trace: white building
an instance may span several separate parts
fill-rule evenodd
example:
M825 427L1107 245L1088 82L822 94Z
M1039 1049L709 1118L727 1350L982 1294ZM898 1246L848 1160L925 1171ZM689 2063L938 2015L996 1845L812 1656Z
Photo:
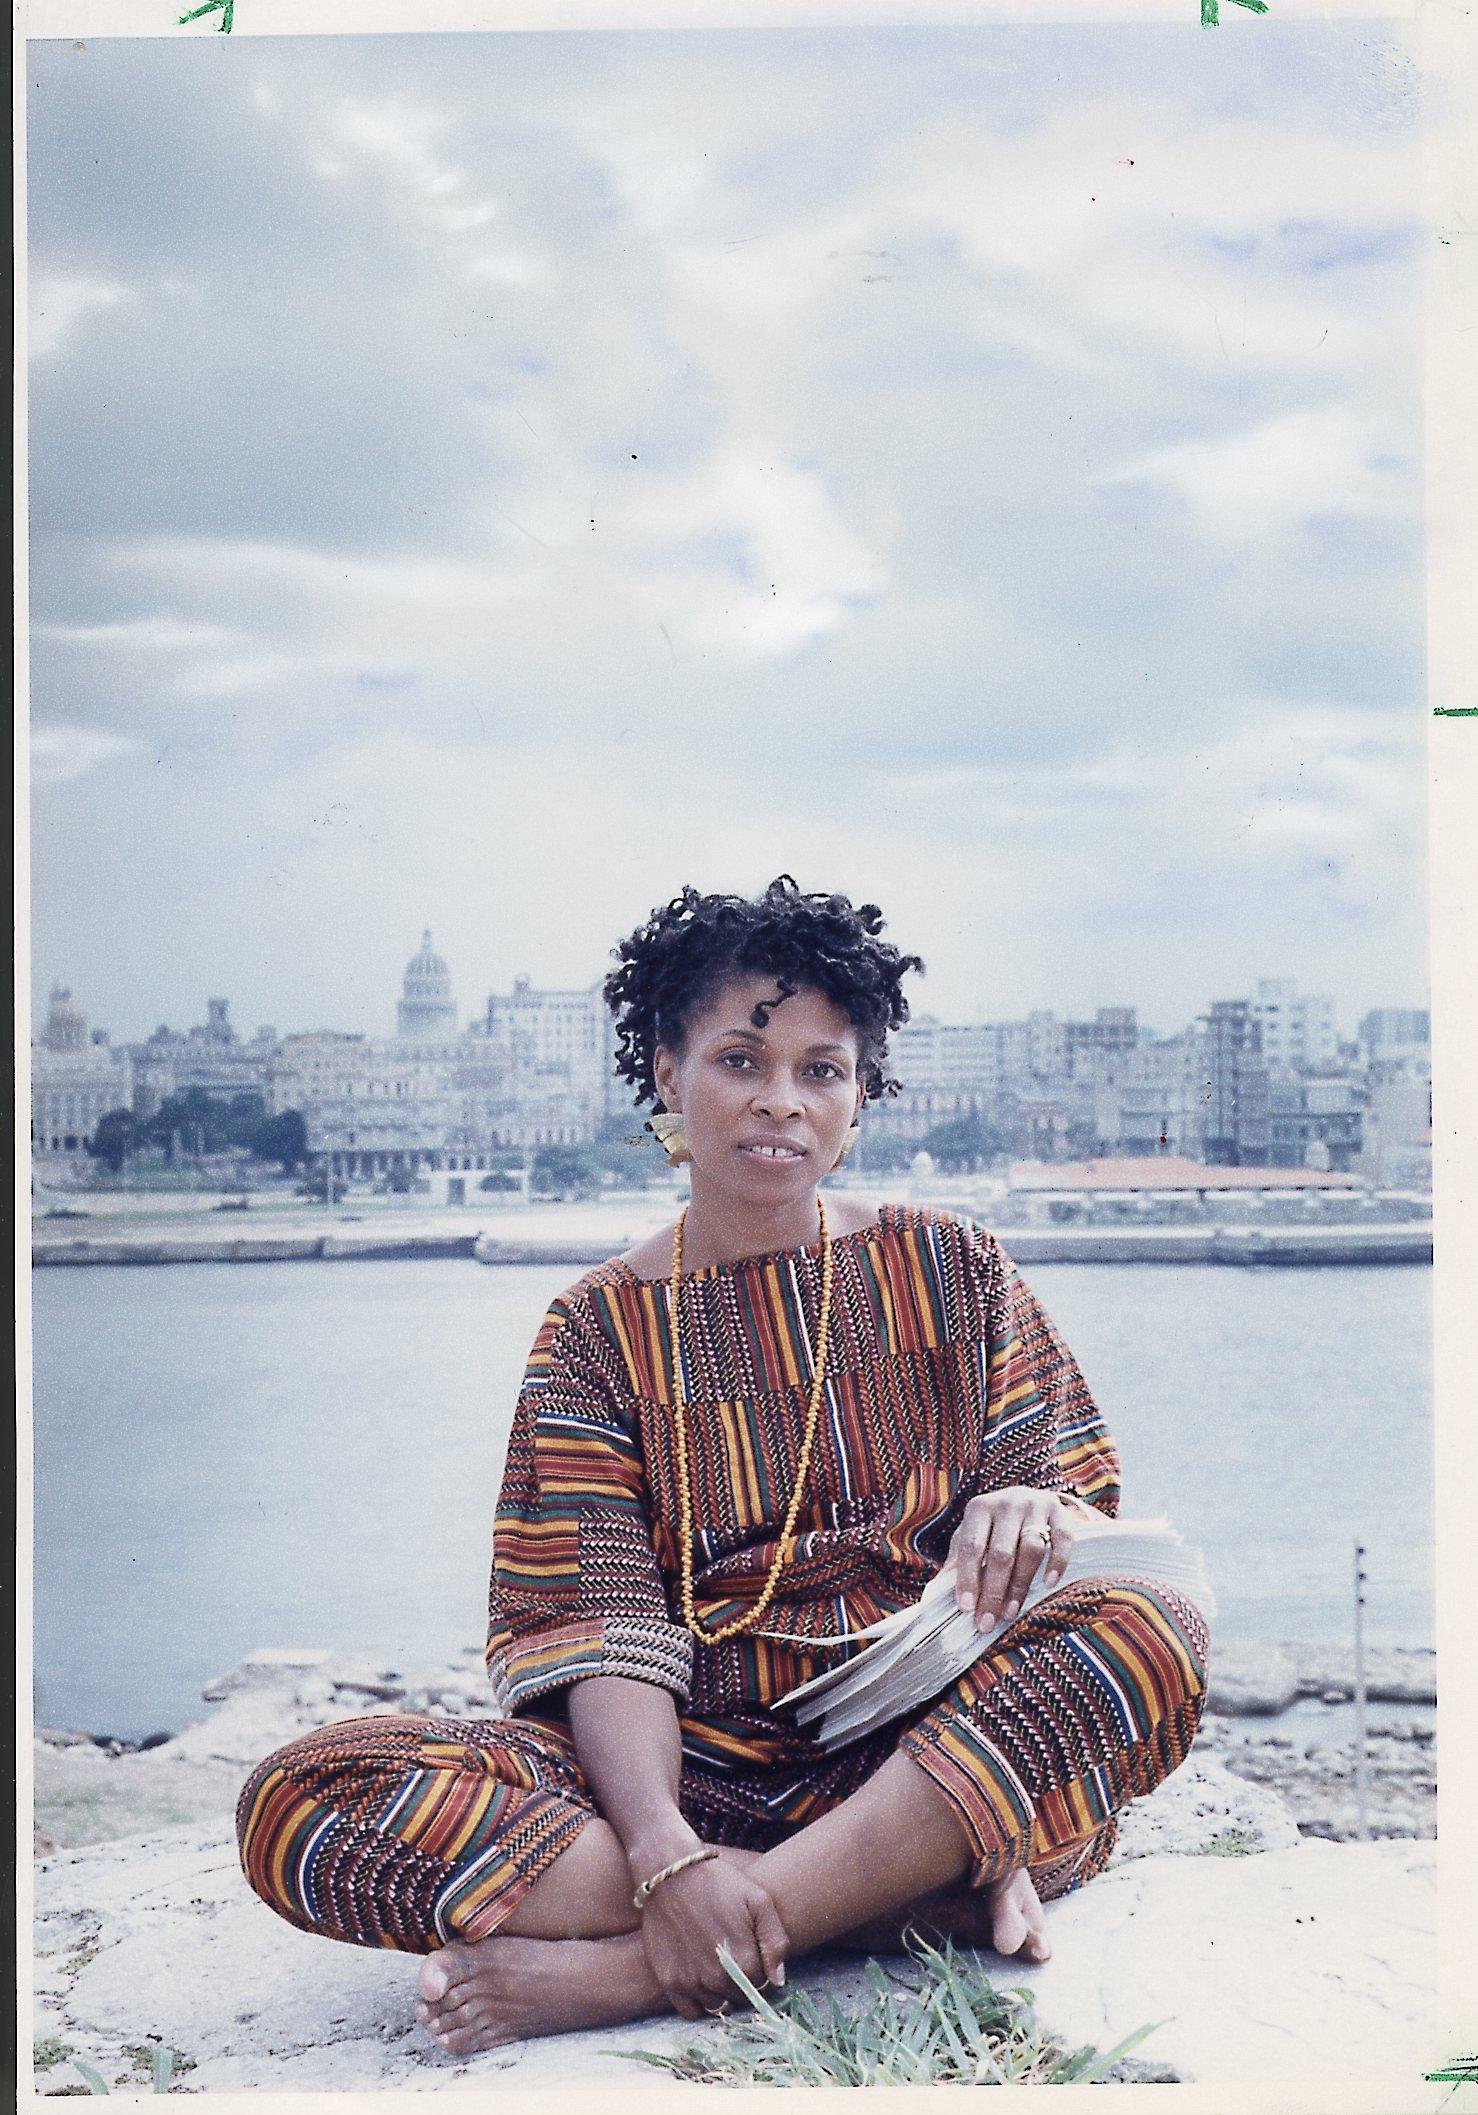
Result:
M1262 1057L1270 1070L1313 1071L1336 1064L1338 1054L1338 1039L1332 997L1301 993L1293 979L1261 979L1251 1009L1261 1034Z
M1423 1073L1414 1063L1373 1066L1366 1088L1361 1169L1376 1186L1429 1188L1432 1180L1432 1117L1430 1069Z
M1206 1040L1204 1032L1192 1027L1175 1036L1142 1045L1125 1058L1122 1079L1099 1090L1098 1127L1100 1141L1121 1154L1136 1156L1170 1155L1193 1160L1202 1157L1208 1104Z
M506 1060L481 1040L464 1034L433 1041L420 1037L377 1038L324 1031L283 1038L270 1062L267 1103L272 1115L294 1108L304 1117L309 1154L344 1176L373 1177L395 1169L475 1168L484 1164L489 1151L521 1143Z
M606 1114L630 1109L628 1090L614 1075L612 1025L600 983L572 989L538 989L522 974L508 994L489 994L482 1023L472 1032L507 1052L515 1101L527 1111L528 1124L540 1134L529 1142L573 1142L594 1138Z
M132 1108L132 1068L126 1051L113 1049L102 1032L90 1037L87 1022L66 988L58 985L51 990L48 1016L41 1035L31 1047L31 1139L38 1166L58 1169L67 1164L84 1164L86 1141L93 1136L102 1117L114 1110Z
M267 1064L278 1039L272 1027L259 1027L249 1042L241 1040L230 1021L228 999L218 996L207 1000L207 1020L182 1033L161 1024L145 1042L131 1046L134 1088L134 1113L142 1119L153 1115L168 1096L197 1089L217 1098L264 1093Z
M269 1113L297 1109L304 1119L310 1156L345 1178L374 1178L398 1169L419 1173L477 1173L499 1154L528 1153L542 1145L593 1139L602 1120L607 1047L599 990L539 992L521 977L510 995L490 999L485 1019L458 1033L447 964L431 949L429 932L407 967L397 1018L404 1032L385 1039L328 1031L288 1036L275 1047L266 1072Z
M1430 1015L1427 1010L1378 1008L1361 1017L1357 1032L1361 1056L1367 1064L1406 1064L1419 1067L1430 1062Z

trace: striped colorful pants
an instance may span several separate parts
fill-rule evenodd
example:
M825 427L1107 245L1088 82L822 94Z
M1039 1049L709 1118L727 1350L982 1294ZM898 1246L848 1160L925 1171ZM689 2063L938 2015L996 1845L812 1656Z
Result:
M845 1800L896 1750L910 1755L950 1803L972 1848L971 1885L984 1886L1026 1865L1043 1900L1067 1893L1100 1870L1113 1846L1118 1808L1162 1782L1188 1754L1204 1704L1207 1637L1199 1612L1167 1590L1127 1580L1085 1582L1031 1611L918 1719L830 1756L758 1709L750 1721L683 1718L682 1811L704 1841L764 1850ZM597 1812L566 1727L551 1717L472 1720L376 1715L327 1726L294 1741L258 1765L242 1791L236 1817L243 1869L255 1892L294 1926L353 1943L419 1952L488 1935Z

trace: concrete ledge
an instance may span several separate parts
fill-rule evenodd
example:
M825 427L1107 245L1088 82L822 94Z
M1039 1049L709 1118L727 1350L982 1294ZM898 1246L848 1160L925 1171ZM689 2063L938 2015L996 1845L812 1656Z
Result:
M477 1230L475 1224L464 1231L376 1229L372 1231L240 1236L212 1231L185 1236L121 1234L108 1238L33 1239L32 1260L37 1266L142 1265L303 1260L394 1260L474 1257L483 1264L587 1268L632 1245L631 1235L561 1240L509 1239ZM1002 1243L1020 1264L1211 1264L1241 1267L1430 1264L1433 1252L1430 1224L1375 1227L1213 1229L1204 1227L1105 1228L1081 1227L999 1229Z
M1068 2042L1105 2048L1146 2023L1157 2027L1136 2054L1169 2078L1250 2085L1343 2079L1367 2094L1375 2077L1399 2081L1403 2094L1379 2105L1426 2106L1419 2074L1442 2054L1435 2033L1432 1845L1396 1842L1355 1846L1312 1843L1240 1857L1148 1856L1111 1871L1047 1911L1055 1956L1039 1969L981 1954L981 1965L998 1985L1031 1987L1042 2025ZM287 1927L247 1892L226 1823L56 1855L38 1868L38 2046L77 2053L117 2089L141 2089L130 2051L154 2037L189 2063L189 2090L437 2088L476 2084L556 2087L576 2082L659 2088L634 2053L685 2046L721 2032L667 2020L516 2044L463 2061L441 2055L413 2020L415 1961L405 1956L330 1944ZM800 1966L795 1981L858 2003L871 2002L858 1963L831 1956ZM36 2079L43 2093L80 2084L65 2056Z

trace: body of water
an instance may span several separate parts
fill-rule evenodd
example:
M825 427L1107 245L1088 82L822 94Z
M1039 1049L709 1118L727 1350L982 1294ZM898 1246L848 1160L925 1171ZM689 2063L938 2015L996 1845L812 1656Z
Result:
M560 1268L412 1262L51 1269L34 1273L37 1708L41 1722L139 1737L201 1716L200 1687L262 1644L362 1651L408 1672L482 1637L491 1526L510 1414L528 1345L549 1298L577 1273ZM1353 1539L1368 1543L1369 1633L1376 1642L1430 1644L1432 1631L1431 1271L1422 1267L1246 1270L1209 1267L1053 1265L1028 1273L1098 1395L1124 1456L1126 1514L1167 1514L1207 1551L1226 1639L1347 1639Z

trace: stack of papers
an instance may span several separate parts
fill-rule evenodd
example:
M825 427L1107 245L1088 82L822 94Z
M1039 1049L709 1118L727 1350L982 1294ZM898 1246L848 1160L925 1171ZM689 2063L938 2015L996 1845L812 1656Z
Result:
M1044 1563L1026 1594L1016 1617L977 1631L973 1615L957 1608L954 1568L948 1566L931 1581L918 1602L855 1634L866 1646L854 1657L790 1691L779 1703L793 1707L799 1723L812 1726L823 1749L839 1749L931 1701L950 1685L1008 1629L1050 1593L1041 1583ZM1210 1621L1216 1610L1200 1553L1162 1519L1127 1523L1092 1514L1083 1520L1062 1576L1049 1591L1052 1595L1080 1582L1109 1576L1132 1578L1166 1586L1195 1604Z

